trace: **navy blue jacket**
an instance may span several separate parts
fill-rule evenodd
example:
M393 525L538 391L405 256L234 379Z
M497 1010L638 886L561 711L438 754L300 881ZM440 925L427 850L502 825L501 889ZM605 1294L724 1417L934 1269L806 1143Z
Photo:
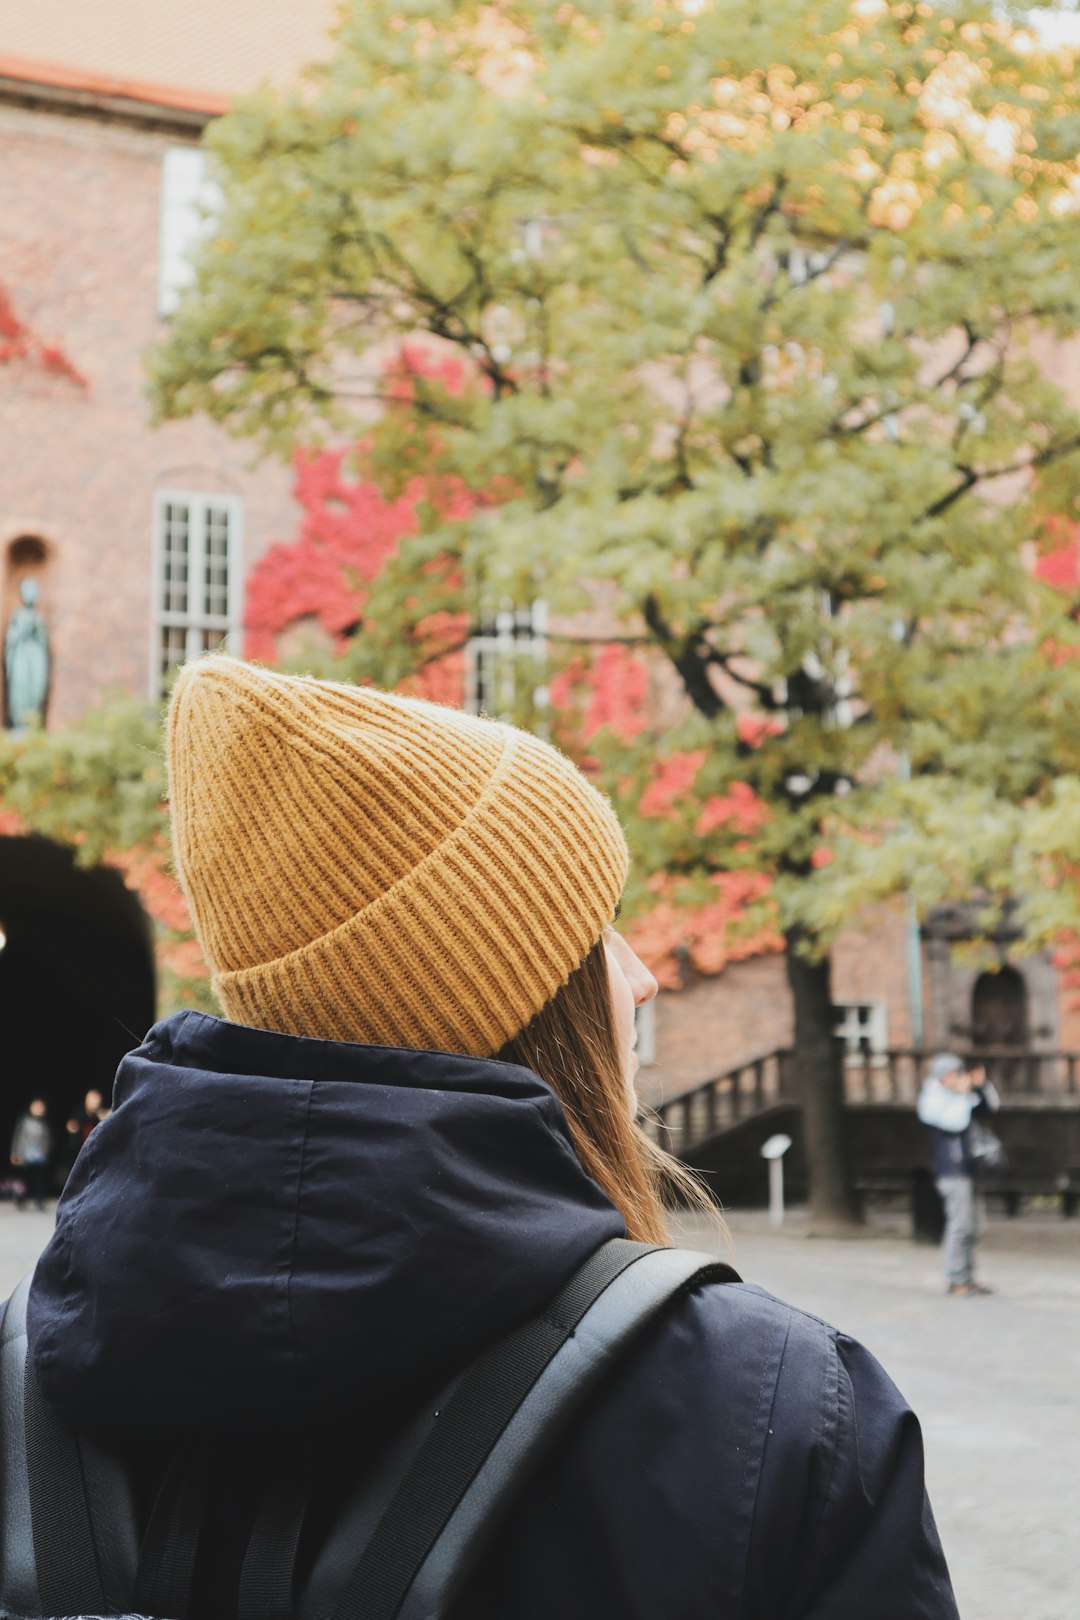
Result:
M28 1310L31 1351L44 1393L77 1423L149 1442L191 1428L316 1423L347 1410L384 1427L513 1325L536 1313L592 1250L624 1230L621 1218L576 1160L559 1102L531 1071L489 1060L283 1037L184 1012L156 1026L118 1072L114 1111L85 1144L59 1208L56 1232L37 1267ZM876 1361L854 1341L748 1285L707 1283L674 1307L625 1360L528 1486L454 1612L465 1620L955 1620L956 1610L924 1487L920 1426Z

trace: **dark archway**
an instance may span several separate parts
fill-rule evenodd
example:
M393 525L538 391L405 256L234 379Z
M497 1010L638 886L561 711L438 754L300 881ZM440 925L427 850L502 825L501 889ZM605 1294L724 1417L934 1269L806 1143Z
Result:
M1006 964L995 971L980 973L973 986L971 1017L973 1044L977 1047L1009 1047L1025 1049L1028 1043L1028 995L1026 982L1018 969Z
M34 1094L44 1095L58 1140L67 1119L90 1088L98 1088L108 1100L117 1065L124 1054L138 1044L155 1016L155 977L151 925L136 895L126 888L119 873L104 867L85 870L75 865L71 851L40 837L0 837L0 928L5 936L0 956L0 1165L5 1165L14 1122Z

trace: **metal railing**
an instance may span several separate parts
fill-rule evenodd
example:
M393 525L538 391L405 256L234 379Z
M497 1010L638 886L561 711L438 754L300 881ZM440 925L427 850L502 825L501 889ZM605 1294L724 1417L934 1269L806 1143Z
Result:
M647 1111L643 1122L650 1135L673 1153L684 1152L775 1106L799 1104L795 1052L785 1047L741 1064ZM1033 1052L1004 1047L959 1052L966 1059L983 1064L1005 1102L1042 1103L1051 1107L1080 1105L1080 1052ZM847 1053L844 1059L845 1099L850 1107L889 1104L913 1107L933 1053L914 1049L894 1048L878 1052Z
M656 1105L645 1117L645 1129L668 1151L678 1154L774 1106L798 1102L798 1093L793 1081L793 1052L789 1049L779 1049L733 1068L677 1097Z

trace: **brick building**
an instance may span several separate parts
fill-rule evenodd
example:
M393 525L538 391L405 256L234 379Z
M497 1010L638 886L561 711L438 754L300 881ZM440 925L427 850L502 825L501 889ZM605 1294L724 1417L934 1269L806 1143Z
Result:
M0 556L5 624L26 574L37 575L54 657L48 723L68 725L105 691L156 692L163 668L197 648L235 636L241 620L244 570L269 542L295 532L288 470L267 464L253 470L251 451L205 421L150 427L140 356L161 331L184 274L184 248L198 222L199 132L233 95L266 79L285 79L326 48L330 0L226 0L197 14L136 0L106 0L76 8L57 0L0 0L0 279L19 317L66 354L85 385L19 360L4 368L0 397Z
M199 649L235 640L242 620L244 573L270 542L292 536L297 522L288 468L253 465L251 451L203 420L152 428L144 395L141 354L162 331L185 272L184 247L199 224L200 131L240 91L293 78L300 64L326 52L332 0L230 0L175 9L154 0L99 0L75 7L64 0L0 0L0 292L0 624L4 636L32 580L52 655L46 725L68 728L109 691L156 696L166 667ZM91 1084L108 1088L118 1057L140 1037L156 1011L151 929L139 901L108 868L80 872L66 852L42 839L0 837L0 1009L5 1033L0 1068L0 1155L14 1114L36 1090L48 1097L59 1123ZM56 1028L79 1030L79 1072L58 1072L46 1033ZM11 692L2 692L3 723L12 724ZM11 342L16 320L36 341Z
M47 724L69 726L107 691L157 694L167 667L208 646L239 642L245 572L269 544L297 532L289 472L275 464L252 465L251 449L202 420L151 426L144 397L140 356L161 332L184 275L184 248L198 227L200 130L236 95L265 80L285 82L326 50L336 0L218 0L214 6L170 8L155 0L101 0L75 7L66 0L0 0L0 281L21 320L63 352L78 375L22 357L0 368L0 631L9 624L25 580L35 580L53 654ZM853 1053L917 1044L943 1045L982 1035L1047 1051L1080 1045L1080 1021L1045 957L1014 960L1007 936L970 948L971 920L957 913L915 938L903 904L880 910L838 946L834 982L840 1026ZM732 1066L789 1043L792 1013L781 959L775 954L733 964L715 979L688 980L681 993L661 996L642 1044L653 1058L641 1076L649 1100L674 1096ZM13 893L12 852L0 851L0 897ZM70 882L59 868L41 884ZM146 1008L129 1013L136 1029Z

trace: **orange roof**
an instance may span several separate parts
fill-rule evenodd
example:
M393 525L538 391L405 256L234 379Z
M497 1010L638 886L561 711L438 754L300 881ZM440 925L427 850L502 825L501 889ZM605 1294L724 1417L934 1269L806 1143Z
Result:
M326 56L330 49L329 31L342 6L339 0L114 0L0 0L0 76L215 114L224 111L231 98L268 80L282 85L295 79L303 65Z

